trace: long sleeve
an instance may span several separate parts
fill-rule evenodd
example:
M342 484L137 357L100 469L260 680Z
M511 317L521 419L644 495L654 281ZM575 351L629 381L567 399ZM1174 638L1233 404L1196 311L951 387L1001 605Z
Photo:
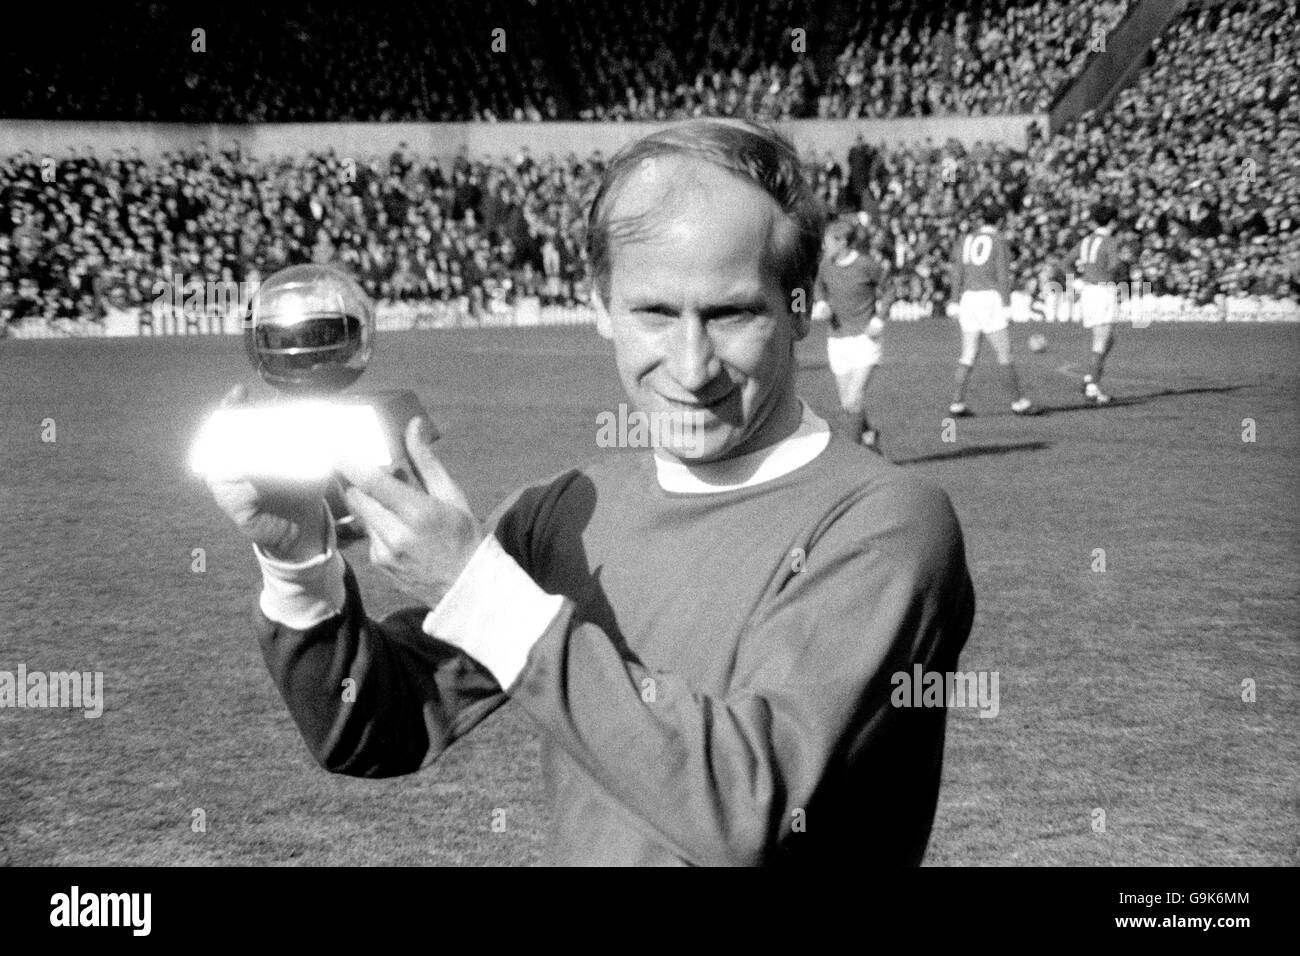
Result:
M447 746L507 700L499 685L486 669L455 647L429 638L420 629L428 608L411 608L377 622L367 618L352 569L344 571L344 601L342 611L304 630L269 620L259 606L260 644L268 668L312 755L327 770L354 776L385 777L413 772L433 761Z
M933 670L951 669L970 629L974 603L961 536L946 495L923 484L889 481L840 507L808 548L804 570L791 574L766 611L749 622L729 692L712 696L693 686L691 672L652 670L626 645L582 616L567 597L545 633L530 648L527 664L508 690L546 735L636 819L646 835L689 863L748 864L771 862L798 848L800 812L815 814L857 794L844 780L867 781L884 800L894 799L903 813L932 814L942 748L943 710L920 713L891 706L891 675L919 663ZM858 827L851 817L861 803L808 822L809 827ZM511 548L524 561L528 548Z

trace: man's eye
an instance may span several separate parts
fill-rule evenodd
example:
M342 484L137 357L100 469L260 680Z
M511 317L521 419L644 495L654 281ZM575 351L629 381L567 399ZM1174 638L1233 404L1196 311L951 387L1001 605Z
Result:
M645 311L635 310L630 314L637 322L644 326L651 327L661 327L675 321L675 317L662 312L654 311Z

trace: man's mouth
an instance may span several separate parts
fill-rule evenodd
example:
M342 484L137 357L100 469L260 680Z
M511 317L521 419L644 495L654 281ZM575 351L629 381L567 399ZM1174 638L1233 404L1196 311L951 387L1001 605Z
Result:
M693 396L687 399L680 399L661 396L671 405L689 411L709 411L714 410L726 402L737 390L733 387L725 390L716 395L706 396Z

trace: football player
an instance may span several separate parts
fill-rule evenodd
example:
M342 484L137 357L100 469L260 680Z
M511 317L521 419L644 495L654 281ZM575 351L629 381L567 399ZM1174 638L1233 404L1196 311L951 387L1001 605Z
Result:
M415 420L405 438L420 485L345 464L348 504L368 528L371 563L413 600L410 606L380 620L369 616L357 577L339 552L325 505L312 489L272 498L248 482L212 483L213 495L254 544L264 578L256 622L265 660L314 757L333 772L378 779L425 769L509 699L539 735L550 826L545 859L565 865L781 865L838 870L864 862L884 868L921 863L938 804L946 713L941 694L916 706L899 703L892 675L954 672L972 624L975 604L959 525L946 493L832 432L798 395L796 345L808 332L809 314L792 306L809 300L823 237L820 202L802 177L795 147L769 129L740 121L699 120L658 129L614 156L592 203L587 234L598 331L613 342L614 362L630 403L642 414L689 415L700 430L642 454L613 454L522 487L480 525L464 493L434 455L427 420ZM442 839L433 827L413 839Z
M854 246L855 226L850 220L838 220L828 227L823 244L825 255L818 272L814 290L813 319L830 321L827 345L828 363L836 381L845 429L850 439L878 452L880 438L878 430L870 425L866 408L865 394L870 378L882 355L881 341L887 308L882 308L880 288L885 276L884 265L874 255Z
M1083 327L1092 332L1092 356L1090 369L1083 379L1083 391L1086 402L1099 406L1111 403L1111 397L1101 390L1100 381L1106 359L1114 340L1113 330L1118 311L1117 283L1124 279L1124 269L1113 228L1117 213L1114 207L1105 202L1098 202L1090 213L1094 228L1076 247L1074 258L1080 281L1078 305Z
M948 316L958 318L962 339L962 349L956 372L956 388L948 413L959 418L972 414L965 401L965 392L984 337L992 344L1008 392L1012 398L1011 410L1018 415L1034 414L1036 410L1031 400L1023 394L1012 357L1009 330L1011 276L1007 243L996 227L1001 212L992 200L984 200L975 216L974 229L961 236L956 245L951 268L952 299L947 308Z

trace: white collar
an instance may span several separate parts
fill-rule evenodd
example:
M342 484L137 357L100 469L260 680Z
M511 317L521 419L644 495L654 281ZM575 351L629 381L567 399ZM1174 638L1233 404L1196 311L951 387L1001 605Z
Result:
M825 450L830 440L830 427L801 398L802 414L799 428L787 438L773 445L745 455L716 462L690 465L655 454L654 460L658 481L663 490L676 493L695 494L716 493L754 486L783 476L811 462Z
M859 253L857 249L851 248L848 251L847 257L841 260L838 256L836 259L835 264L840 267L847 267L857 260Z

